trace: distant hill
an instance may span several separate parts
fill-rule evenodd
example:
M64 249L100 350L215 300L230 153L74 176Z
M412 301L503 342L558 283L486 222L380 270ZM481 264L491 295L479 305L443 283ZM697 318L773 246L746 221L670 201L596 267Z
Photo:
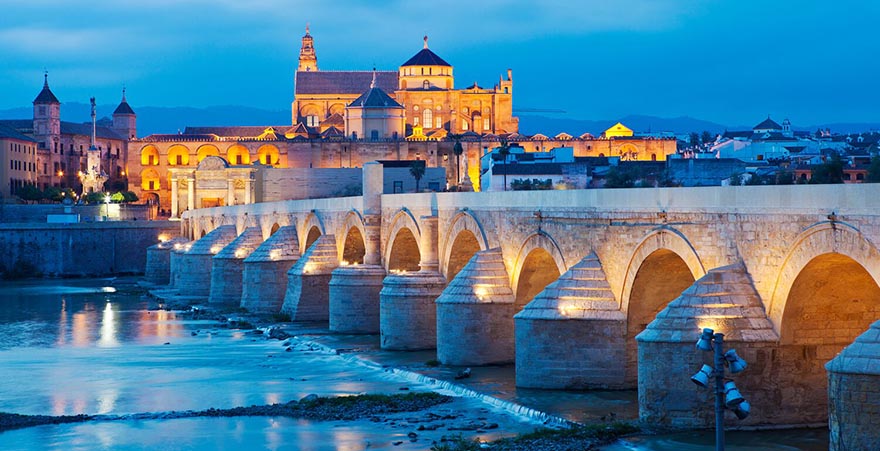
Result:
M277 125L290 123L290 111L276 111L240 106L214 106L202 108L182 107L153 107L132 105L138 116L138 135L142 137L156 133L176 133L189 126ZM539 133L551 136L564 132L577 136L586 132L598 135L619 121L637 132L671 132L677 135L706 131L720 133L726 130L749 130L755 124L731 126L689 117L666 118L644 115L630 115L619 118L593 120L535 115L520 115L520 133L529 135ZM807 131L829 128L835 133L856 133L880 129L880 123L845 123L841 122L803 126L794 126L794 130ZM83 123L90 121L90 105L80 103L63 103L62 108L62 120ZM32 107L0 110L0 119L17 119L32 118ZM110 117L117 104L109 105L98 105L98 118Z

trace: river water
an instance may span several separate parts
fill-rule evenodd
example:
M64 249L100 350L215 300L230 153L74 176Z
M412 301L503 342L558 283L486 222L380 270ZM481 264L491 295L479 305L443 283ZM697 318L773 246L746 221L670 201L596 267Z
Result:
M390 423L377 424L368 420L344 422L311 422L286 418L258 417L162 419L163 412L282 403L311 394L330 396L366 393L399 393L402 387L414 390L432 389L397 375L353 363L338 356L306 348L286 353L280 342L220 327L214 322L180 317L173 312L148 309L149 303L132 278L0 282L0 412L47 415L156 413L154 419L39 426L0 433L0 450L156 450L291 449L302 450L427 449L441 434L422 433L414 442L406 435L415 428L401 416ZM827 431L786 431L730 433L728 450L827 450ZM499 427L489 432L465 432L465 436L489 440L535 429L536 421L491 407L473 398L458 398L444 409L499 423ZM608 447L606 451L714 450L712 431L629 438ZM572 402L586 402L591 396L567 397L551 392L530 392L516 400L564 416L577 408ZM621 393L621 403L631 402L631 393ZM602 409L615 400L601 400Z

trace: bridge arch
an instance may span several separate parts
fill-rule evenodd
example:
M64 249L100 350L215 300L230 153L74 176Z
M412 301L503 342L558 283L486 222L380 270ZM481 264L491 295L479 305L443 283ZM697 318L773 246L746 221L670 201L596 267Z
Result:
M452 280L455 276L477 251L488 250L489 246L485 231L479 221L471 212L464 210L456 214L450 221L443 239L443 249L440 263L441 271L447 280Z
M548 285L557 279L567 270L567 265L560 248L555 240L545 232L537 232L526 239L521 246L515 262L511 278L511 286L514 290L516 310L520 310Z
M342 238L337 243L341 257L340 261L352 264L363 264L366 251L364 220L360 213L356 210L352 210L346 216L340 229L335 236Z
M637 382L638 368L638 347L635 336L642 332L667 305L707 272L693 246L681 232L668 226L662 226L652 230L638 243L627 265L624 282L620 298L621 310L626 316L625 356L625 384L634 386Z
M268 239L272 235L280 228L291 224L288 216L273 211L271 214L261 216L259 221L262 234L264 240Z
M409 271L418 271L421 258L421 251L420 247L421 233L418 223L412 213L406 209L401 209L392 220L386 240L386 246L384 262L388 271L402 270Z
M309 213L303 222L303 226L298 230L300 234L300 242L304 245L300 252L304 254L320 236L326 233L323 221L314 211Z

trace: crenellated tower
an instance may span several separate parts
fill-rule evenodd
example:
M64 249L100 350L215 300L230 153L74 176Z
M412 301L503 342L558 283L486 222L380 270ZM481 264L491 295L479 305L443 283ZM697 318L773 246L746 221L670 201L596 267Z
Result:
M310 34L308 23L306 26L306 32L302 39L302 44L299 57L299 62L298 71L318 71L317 59L313 39L313 38Z

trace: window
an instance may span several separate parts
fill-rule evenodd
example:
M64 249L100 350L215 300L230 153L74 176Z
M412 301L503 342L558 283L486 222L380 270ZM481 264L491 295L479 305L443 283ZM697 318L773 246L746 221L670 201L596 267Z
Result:
M468 122L466 121L462 121L461 124L462 130L468 131Z
M39 109L39 113L42 117L43 116L46 114L46 107L44 106L40 106Z
M318 115L309 115L307 116L306 117L306 125L310 127L315 127L319 125Z
M438 129L443 127L442 117L438 116L435 119L435 128L439 128Z
M429 128L430 128L432 123L433 123L433 110L427 108L423 110L423 121L424 127Z
M419 125L419 116L414 116L413 119L413 125L415 126Z
M651 154L651 160L653 161L657 161L657 155L655 154Z
M394 181L393 184L393 193L402 193L403 191L403 182L401 181Z
M483 130L487 130L486 131L490 130L490 122L489 118L484 118L483 121Z
M428 90L430 88L430 84L428 80L424 80L423 83L423 89Z
M379 138L379 134L378 130L371 130L371 139L374 140L378 140Z

